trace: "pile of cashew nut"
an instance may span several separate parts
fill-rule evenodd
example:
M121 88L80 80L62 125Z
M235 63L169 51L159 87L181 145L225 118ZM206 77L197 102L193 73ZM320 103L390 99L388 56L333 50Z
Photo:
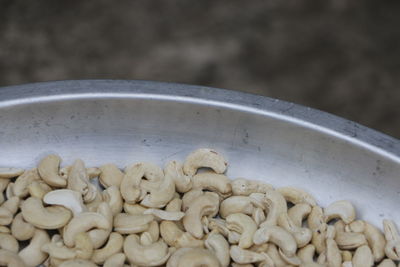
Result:
M0 266L106 266L165 266L169 267L212 266L263 266L352 267L379 266L383 267L396 266L400 258L400 236L394 223L389 220L383 220L383 232L373 225L363 220L357 220L354 206L347 200L336 201L324 208L320 207L314 197L302 189L291 187L273 188L270 184L239 178L231 181L225 174L227 163L220 154L210 149L203 148L190 153L183 164L176 161L169 162L164 169L150 163L138 163L127 166L123 172L115 164L108 164L95 168L86 167L83 161L78 159L70 166L60 167L61 159L56 155L49 155L42 159L36 168L28 170L13 168L0 168Z

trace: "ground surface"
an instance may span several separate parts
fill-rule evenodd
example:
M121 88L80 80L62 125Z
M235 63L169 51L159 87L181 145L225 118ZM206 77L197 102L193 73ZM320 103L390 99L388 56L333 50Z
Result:
M254 0L200 1L179 0L161 1L150 0L128 1L46 1L0 0L0 86L50 80L98 78L141 79L179 82L219 87L249 92L282 99L324 110L356 121L400 138L400 1L350 0L331 0L321 1L301 0L277 1Z

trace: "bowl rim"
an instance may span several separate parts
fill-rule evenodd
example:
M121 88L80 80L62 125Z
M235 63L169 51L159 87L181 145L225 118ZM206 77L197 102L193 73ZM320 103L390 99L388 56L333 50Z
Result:
M0 109L20 105L53 101L89 98L138 98L171 101L176 101L217 106L253 113L291 122L297 125L330 135L367 149L400 163L400 140L347 119L316 109L264 96L218 88L177 83L137 80L66 80L32 83L0 87Z

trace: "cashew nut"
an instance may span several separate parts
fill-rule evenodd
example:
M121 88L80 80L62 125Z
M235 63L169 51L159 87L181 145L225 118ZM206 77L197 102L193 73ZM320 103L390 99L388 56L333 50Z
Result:
M236 213L234 214L230 214L230 215L226 217L227 225L226 225L228 229L237 232L241 234L241 236L239 242L239 247L244 248L250 248L253 244L253 236L257 229L257 225L252 218L244 214L240 213Z
M18 254L21 259L22 259L26 266L31 266L33 267L38 265L44 262L47 258L47 253L43 252L41 249L42 246L47 243L50 242L50 238L47 232L43 230L39 229L37 229L34 234L28 246L21 250Z
M124 267L124 263L126 259L126 257L124 253L118 253L111 256L104 262L103 267Z
M379 267L396 267L396 264L390 259L386 259L382 261L378 266Z
M185 193L192 189L192 182L190 176L185 175L183 172L183 168L182 164L176 161L170 161L166 166L164 171L166 178L167 176L172 178L175 184L176 191L180 193Z
M19 168L5 167L0 167L0 179L8 179L17 177L23 173L24 171L24 170Z
M182 219L185 215L185 213L183 212L177 211L177 212L161 210L159 209L148 209L144 211L143 214L148 214L153 215L157 218L162 219L160 220L178 221Z
M266 259L266 257L264 254L251 251L252 250L246 250L234 245L235 246L231 246L230 251L230 255L233 261L240 264L245 264L258 262L262 261Z
M223 196L229 196L231 193L232 189L229 178L223 174L219 174L208 171L209 172L205 172L199 173L197 174L192 177L193 188L197 188L203 190L209 190L218 193Z
M215 232L211 232L205 241L205 245L207 249L213 252L216 256L219 262L221 267L226 267L229 265L230 261L229 245L225 238L220 234Z
M53 189L46 183L42 180L37 180L39 181L33 181L33 182L29 184L28 189L29 195L43 200L44 196Z
M19 244L15 237L9 234L4 233L0 233L0 249L5 249L13 252L18 253L19 248Z
M127 213L133 215L139 215L143 214L146 209L145 207L144 207L139 204L132 204L124 203L123 208L126 214Z
M121 212L123 208L123 200L119 189L116 185L112 185L103 191L102 195L102 199L106 202L107 202L111 209L112 213L115 217L116 214L122 213Z
M141 205L152 208L161 208L165 206L174 196L175 192L175 185L174 181L171 176L163 176L160 182L156 182L142 181L140 186L143 194L145 190L148 193L141 202Z
M97 267L97 265L87 260L79 259L76 259L72 260L68 260L60 264L59 267Z
M61 189L57 190L51 191L44 196L43 201L45 203L51 205L59 205L64 207L70 210L73 214L75 216L85 211L86 211L86 207L83 203L82 196L79 192L68 189Z
M278 192L282 194L282 195L286 200L286 201L290 202L294 204L306 203L310 205L311 206L317 206L315 198L308 193L302 189L294 187L282 187L277 189Z
M61 160L61 158L57 155L49 155L47 156L41 160L38 166L38 171L40 176L48 185L56 187L65 187L67 184L67 180L63 178L63 177L59 175L59 168Z
M335 219L337 218L342 219L345 224L348 224L354 221L356 216L355 209L354 207L349 201L345 200L341 200L332 203L324 209L325 221L325 222L329 222L330 220Z
M287 205L286 201L282 195L282 194L277 191L273 190L268 190L265 195L265 201L267 205L268 213L266 220L262 223L261 222L260 227L272 226L276 226L278 221L279 216L283 213L287 213Z
M12 221L14 215L17 211L19 206L20 200L19 198L15 196L16 197L12 197L5 201L0 208L0 225L9 225Z
M284 229L278 226L267 226L258 229L255 233L252 241L256 244L260 244L268 242L272 242L278 246L286 256L290 257L295 255L297 249L297 245L295 240L293 236L288 232Z
M267 184L259 181L249 180L242 178L238 178L232 181L231 182L233 196L248 196L252 193L264 193L268 191L273 189L272 185Z
M227 198L221 202L220 207L220 215L222 218L226 218L229 214L238 213L242 213L248 215L252 215L253 212L255 207L254 206L254 201L252 198L245 196L234 196Z
M122 250L124 239L121 234L114 232L112 232L109 237L109 239L105 246L102 248L94 251L91 259L94 263L98 264L102 264L113 255L122 251Z
M297 245L299 248L303 247L309 243L311 241L312 237L312 232L310 229L297 226L292 222L287 213L281 213L278 218L278 225L293 235L293 236L296 241Z
M396 226L393 221L389 220L383 220L383 225L386 242L385 250L386 256L393 260L400 260L400 237L397 229Z
M189 154L184 163L183 170L186 175L192 176L196 174L198 168L210 168L214 170L214 172L221 174L225 172L227 165L227 163L221 155L214 151L210 149L202 148L204 149L199 149Z
M352 259L352 261L353 267L364 267L373 266L374 264L374 259L371 250L367 245L364 245L357 248Z
M24 241L29 239L32 238L35 232L35 227L31 224L25 221L22 215L22 213L18 213L15 217L11 225L11 232L14 237L18 240L20 241Z
M41 179L36 168L31 170L27 170L16 179L13 187L13 191L14 195L23 198L29 195L28 188L28 187L33 181L37 181Z
M363 233L346 232L344 222L339 220L335 224L336 233L335 240L337 244L340 249L355 249L363 245L367 245L367 241Z
M22 260L18 255L17 253L8 250L2 249L0 249L0 266L17 267L25 267L25 263Z
M364 230L364 234L367 241L372 251L374 257L374 261L377 262L381 261L385 255L385 249L386 241L384 236L380 230L374 226L366 222L365 225Z
M202 247L204 243L203 240L201 240L197 239L190 234L190 233L182 231L174 222L170 221L162 221L160 225L160 232L161 236L163 239L169 246L178 248L185 247Z
M100 183L106 188L110 187L110 186L114 185L118 188L119 188L121 183L124 176L123 172L114 164L109 163L101 166L99 168L101 171L99 178Z
M119 213L121 214L117 214L114 218L114 230L119 233L124 234L131 234L143 232L149 228L149 223L154 220L154 219L153 215L134 215L123 213Z
M218 260L214 254L210 251L202 248L181 248L174 252L168 261L166 267L194 267L199 266L210 267L214 267L220 266Z
M56 206L44 207L42 201L39 199L34 197L30 197L22 203L21 208L22 215L24 220L39 228L44 229L57 229L62 227L66 225L72 216L71 212L67 209L60 206Z
M70 169L68 176L68 181L67 188L75 191L81 194L85 203L88 203L92 201L96 198L97 189L94 185L90 183L88 175L83 161L79 159L73 163Z

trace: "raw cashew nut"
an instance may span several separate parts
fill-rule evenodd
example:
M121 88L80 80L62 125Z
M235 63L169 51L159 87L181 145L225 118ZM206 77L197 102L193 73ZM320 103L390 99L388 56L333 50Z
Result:
M226 218L227 225L226 225L229 230L237 232L241 234L238 246L245 249L250 248L253 244L253 236L257 229L257 225L252 218L244 214L240 213L234 213L236 214L231 214L228 216Z
M260 181L249 180L242 178L238 178L232 181L231 182L233 196L248 196L253 193L264 193L268 191L269 190L273 190L273 189L272 185L267 184Z
M349 224L355 220L356 215L354 206L348 201L346 200L341 200L332 203L327 207L324 209L325 221L325 222L329 222L330 220L335 219L337 218L342 219L345 224Z
M390 259L386 259L382 261L378 266L379 267L396 267L396 264Z
M124 267L124 262L125 264L126 257L124 253L118 253L109 257L104 263L103 267Z
M27 222L23 219L22 213L18 213L15 217L13 221L12 220L11 231L12 235L18 240L20 241L24 241L32 238L35 232L35 227L31 224Z
M26 266L31 266L33 267L38 265L44 262L47 258L47 253L43 252L41 249L42 246L47 243L50 242L50 238L47 232L43 230L39 229L38 228L35 232L33 237L30 242L28 246L21 250L18 254L21 259L22 259Z
M287 213L281 213L278 218L278 225L287 231L292 234L299 248L303 247L309 243L311 241L312 237L312 231L308 228L299 227L294 224L289 217Z
M192 184L191 177L184 174L183 172L183 168L182 164L176 161L170 161L166 166L164 171L166 178L167 176L171 178L172 178L175 184L176 191L180 193L185 193L192 189Z
M125 174L121 182L120 188L122 196L126 203L130 204L134 204L138 201L141 196L140 184L142 179L145 178L152 182L158 182L162 180L164 176L163 172L158 166L148 163L140 163L128 166L125 170Z
M0 225L8 225L12 222L14 214L17 212L20 201L20 200L17 196L9 198L7 201L4 202L0 208Z
M315 231L326 225L325 223L324 214L322 208L318 206L314 206L311 211L307 219L308 226L311 230Z
M143 194L148 191L148 193L141 202L141 205L151 208L161 208L165 206L174 197L175 191L175 184L173 179L169 176L164 176L160 182L156 182L142 181L140 186Z
M107 202L111 209L112 213L115 217L116 214L122 213L121 212L123 208L123 200L119 189L116 185L112 185L103 191L102 196L104 201Z
M5 249L13 252L18 253L19 248L19 244L15 237L9 234L4 233L0 233L0 249Z
M220 194L224 196L227 196L231 194L232 189L230 181L228 177L222 174L219 174L209 171L207 172L198 173L192 177L193 188L197 188L203 190L209 190Z
M258 262L263 261L267 258L264 254L251 251L252 250L246 250L234 245L230 247L230 255L233 261L240 264L245 264Z
M193 201L187 210L186 214L183 218L183 224L186 230L190 233L195 237L201 239L203 236L203 229L201 221L201 217L209 215L213 217L217 214L219 206L219 196L215 193L211 192L207 192L203 195Z
M124 239L121 234L114 232L113 231L110 235L109 239L105 246L102 248L94 251L91 259L94 263L98 264L102 264L113 255L122 251L122 250Z
M43 201L45 203L51 205L59 205L64 207L70 210L73 214L75 216L85 211L86 211L86 207L83 203L82 195L79 192L68 189L61 189L57 190L51 191L44 196Z
M219 262L221 267L226 267L229 265L230 261L229 245L225 238L220 234L215 232L211 232L205 241L205 245L207 249L213 252L216 256Z
M131 264L134 264L144 266L156 266L164 264L168 259L170 257L170 253L167 245L164 241L160 240L150 245L146 246L141 245L139 237L135 234L131 234L125 238L123 249L126 256Z
M17 253L8 250L2 249L0 249L0 266L17 267L25 267L26 265L18 255Z
M182 211L185 212L186 212L189 206L194 200L203 195L204 195L204 192L200 189L191 189L191 190L185 193L182 198Z
M277 191L273 190L270 190L266 192L265 197L265 201L267 205L268 213L266 220L262 223L261 222L260 227L272 226L276 226L278 221L279 216L283 213L287 213L287 205L286 201L282 195L282 194Z
M5 167L0 167L0 179L8 179L17 177L23 173L24 171L24 170L19 168Z
M312 210L310 205L305 203L301 203L295 205L288 210L288 215L295 226L301 227L304 220L311 212L311 210Z
M374 264L374 259L371 250L367 245L364 245L357 248L352 259L352 261L353 267L364 267L373 266Z
M124 176L123 172L114 164L109 163L101 166L99 168L101 171L99 178L100 183L106 188L107 188L113 185L119 188L121 183Z
M7 234L11 232L9 228L6 226L0 225L0 233L2 233Z
M33 181L37 181L41 179L37 170L38 169L32 169L26 171L16 179L13 188L13 194L21 198L27 197L29 193L28 191L28 187Z
M328 239L327 237L326 244L326 260L328 264L328 266L337 267L341 267L342 259L342 257L339 249L336 243L333 238L334 237L329 237L329 235L327 232Z
M377 262L381 261L385 255L385 249L386 241L384 236L380 230L374 226L366 222L365 221L364 234L366 239L372 251L374 257L374 261Z
M133 215L142 215L146 209L146 208L142 206L139 204L132 204L124 203L123 208L126 214L127 213Z
M4 193L3 193L7 187L10 182L10 180L8 179L1 179L0 177L0 205L4 202L5 198L4 200Z
M61 158L57 155L49 155L47 156L41 160L38 166L38 171L40 176L48 185L56 187L65 187L67 184L67 180L60 176L59 173L59 168L61 160Z
M169 246L178 248L187 247L203 247L204 241L202 240L197 239L190 234L190 233L182 231L174 222L170 221L162 221L160 225L160 232L161 236L163 239Z
M255 233L253 239L254 243L258 245L267 242L271 242L277 245L282 251L286 256L291 257L295 255L297 249L297 245L295 240L293 236L288 232L284 229L278 226L269 226L263 227L258 229Z
M349 249L355 249L359 247L367 244L367 241L364 235L365 234L359 233L349 232L345 232L345 226L344 222L339 220L334 224L336 231L335 240L339 248L342 249L348 250Z
M56 206L44 207L42 202L39 198L30 197L22 203L21 208L22 215L24 220L39 228L44 229L57 229L62 227L66 225L72 216L72 214L69 210L65 208L60 206Z
M300 259L304 266L309 266L309 264L317 264L319 263L314 262L315 248L312 244L310 244L298 250L297 255L299 259ZM317 266L319 265L315 265ZM307 265L304 265L305 264Z
M97 189L94 185L90 183L88 175L83 161L79 159L73 163L70 169L68 176L68 183L67 188L76 191L81 194L85 203L88 203L92 201L96 198Z
M158 209L146 209L143 214L148 214L153 215L157 218L162 219L160 220L178 221L182 219L185 215L185 213L183 212L178 211L178 212L167 211Z
M211 251L201 248L181 248L174 253L168 261L167 267L194 267L199 266L210 267L214 267L220 266L219 262L217 258Z
M214 170L214 172L221 174L225 172L227 166L227 162L225 160L221 155L214 151L210 149L202 148L204 149L199 149L189 154L184 163L183 172L190 176L196 175L197 169L205 167L206 168L210 168Z
M385 248L385 250L386 256L393 260L400 260L400 237L397 229L393 221L389 220L383 220L383 225L385 236L387 242Z
M119 213L121 214L117 214L114 218L114 230L119 233L124 234L130 234L139 233L147 230L149 227L150 222L154 220L154 216L150 215L134 215L123 213Z
M81 259L74 259L72 260L68 260L60 264L59 267L98 267L97 265L90 261Z
M251 215L254 211L255 207L255 202L252 198L245 196L233 196L228 198L227 198L222 201L220 207L220 215L222 218L226 218L229 214L238 213L242 213L247 215Z
M182 205L183 201L182 200L178 198L174 198L169 202L165 208L165 211L169 211L178 212L182 210Z
M39 181L34 181L29 184L28 189L29 195L36 198L43 199L46 194L52 190L52 188L46 183L42 180L37 180ZM14 190L15 192L15 189Z
M302 189L294 187L282 187L277 189L278 192L282 194L282 195L286 200L286 201L290 202L294 204L306 203L310 205L311 206L317 206L315 198L308 193Z

